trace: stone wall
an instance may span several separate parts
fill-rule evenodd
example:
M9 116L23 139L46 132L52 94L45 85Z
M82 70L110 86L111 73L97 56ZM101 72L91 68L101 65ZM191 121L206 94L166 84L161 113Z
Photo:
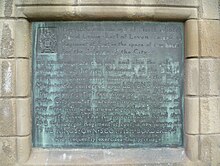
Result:
M220 25L219 0L108 0L42 0L0 0L0 111L0 165L46 165L44 164L53 165L58 164L62 165L83 164L97 164L101 165L115 163L113 164L130 165L141 164L152 165L161 164L168 165L168 163L179 165L220 165L220 52ZM74 150L47 150L32 148L31 143L31 49L31 22L38 20L73 20L143 20L180 21L185 22L185 123L184 135L185 134L183 153L181 161L177 159L175 155L169 160L164 160L158 164L157 159L164 155L167 151L158 152L157 150L149 151L144 151L140 149L136 151L92 150L84 150L80 151ZM141 155L152 155L151 159L143 159Z
M30 46L30 28L29 23L24 17L23 15L16 10L15 3L13 0L0 0L0 78L0 146L0 165L4 166L9 165L14 165L19 161L23 161L27 159L26 152L31 150L27 146L31 140L30 138L31 132L30 100L30 74L29 59L31 54L29 46Z

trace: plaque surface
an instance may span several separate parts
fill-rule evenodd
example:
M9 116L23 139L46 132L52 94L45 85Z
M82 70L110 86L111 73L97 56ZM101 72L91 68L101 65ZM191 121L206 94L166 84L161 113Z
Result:
M152 147L175 147L182 146L183 142L182 134L183 130L183 62L184 57L183 52L184 44L182 23L148 22L39 22L33 24L33 128L33 146L37 147L66 148L129 148Z

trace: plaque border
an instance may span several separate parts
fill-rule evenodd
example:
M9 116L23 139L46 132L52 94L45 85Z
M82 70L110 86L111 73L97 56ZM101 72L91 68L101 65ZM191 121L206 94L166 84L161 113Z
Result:
M185 92L185 99L189 98L189 96L197 96L199 92L190 86L191 77L189 70L195 65L199 64L199 60L193 60L193 63L190 58L198 56L196 48L199 48L199 34L198 25L191 20L199 18L198 13L198 6L179 7L175 6L164 6L166 7L147 5L143 6L129 5L128 6L116 5L111 6L109 5L100 6L96 5L76 5L78 6L70 5L63 6L59 4L52 6L48 5L30 4L26 3L29 1L19 2L17 4L17 8L21 13L21 18L29 19L29 24L34 21L70 21L97 20L107 21L110 20L118 21L122 20L149 21L180 21L185 23L185 64L184 68L185 76L185 82L184 86ZM102 165L115 164L129 164L133 165L137 164L155 164L159 162L162 163L185 164L191 161L197 160L199 148L198 141L199 138L195 134L199 133L196 128L192 133L187 127L193 123L188 120L188 118L194 115L190 109L194 108L194 102L188 100L185 104L184 131L184 147L182 148L135 149L138 151L130 149L107 149L75 149L67 150L32 148L32 144L31 133L25 135L24 139L17 140L17 154L18 162L24 165L42 165L46 163L53 165L54 163L62 165L71 165L71 163L87 165L85 164L98 164ZM31 114L31 101L26 103L26 107L29 108L28 113ZM31 58L30 58L29 67L24 70L31 72ZM30 126L25 126L26 123L21 121L19 125L27 128ZM142 157L148 155L154 160L147 160ZM30 121L32 116L26 116L25 120ZM169 154L167 157L163 158L164 154ZM33 46L29 43L29 50ZM28 82L30 85L31 79L31 75ZM31 89L29 86L28 90L31 94ZM192 37L189 35L197 32ZM28 37L31 38L31 32ZM74 156L80 157L74 159Z

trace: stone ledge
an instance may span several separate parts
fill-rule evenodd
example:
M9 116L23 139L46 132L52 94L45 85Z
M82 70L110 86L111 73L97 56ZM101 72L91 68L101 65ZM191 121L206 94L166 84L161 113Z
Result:
M144 5L155 5L160 6L158 5L171 6L188 6L192 7L198 6L198 0L172 0L174 1L168 0L141 0L137 1L133 0L113 0L109 1L103 0L65 0L65 2L62 0L44 1L46 0L17 0L16 3L16 4L20 6L31 5L54 5L95 5L139 5L137 6Z
M29 165L27 166L36 165L44 165L46 162L49 166L58 165L112 165L141 165L146 164L150 165L150 164L154 165L159 163L165 165L169 163L172 164L183 164L189 162L189 161L185 155L183 148L169 148L147 149L70 149L72 150L64 149L52 149L48 150L48 149L33 148L30 158L24 165Z
M18 7L29 20L67 20L179 20L183 21L189 19L198 18L197 12L197 8L189 8L167 7L147 7L113 6L39 6L41 7L35 6L27 6L25 7Z
M66 1L62 0L16 0L16 6L34 6L39 5L37 6L42 5L49 5L53 6L54 5L58 5L62 6L63 4L63 6L68 5L77 5L77 0L64 0Z
M167 0L140 0L136 1L132 0L111 0L111 2L104 0L78 0L78 4L81 5L140 5L153 5L157 6L161 5L168 6L198 6L198 0L173 0L175 1Z

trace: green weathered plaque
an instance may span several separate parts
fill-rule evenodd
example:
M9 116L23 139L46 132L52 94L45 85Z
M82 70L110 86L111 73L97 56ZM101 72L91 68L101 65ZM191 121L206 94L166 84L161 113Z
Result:
M39 22L33 24L33 145L36 147L42 147L83 148L118 148L163 147L173 147L182 146L183 142L183 61L184 57L183 52L184 44L182 23L148 22Z

